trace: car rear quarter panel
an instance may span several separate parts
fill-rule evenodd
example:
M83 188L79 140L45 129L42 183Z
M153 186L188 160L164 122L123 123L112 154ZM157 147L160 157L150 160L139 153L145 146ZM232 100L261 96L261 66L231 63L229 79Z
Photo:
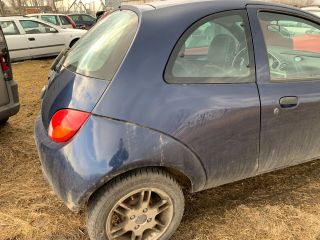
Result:
M36 141L44 173L50 184L71 210L78 210L94 191L114 177L122 173L130 170L147 166L163 166L170 167L183 173L191 180L193 189L200 189L204 186L206 177L205 172L196 155L182 144L165 134L129 123L115 120L104 117L92 115L71 142L66 144L58 144L51 141L48 136L39 117L36 123Z

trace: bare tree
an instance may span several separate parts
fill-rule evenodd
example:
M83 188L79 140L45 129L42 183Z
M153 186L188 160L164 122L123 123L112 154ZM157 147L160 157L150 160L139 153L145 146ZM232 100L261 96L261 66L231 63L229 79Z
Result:
M19 11L19 12L21 15L24 14L23 7L23 2L24 4L23 0L17 0L17 7Z
M54 12L58 12L57 9L56 4L56 0L51 0L52 7Z
M16 1L15 0L11 0L11 5L13 9L16 9Z
M37 0L32 0L33 5L38 8L39 6L39 4Z
M5 5L3 1L1 0L0 1L0 15L3 16L5 12L5 8L4 10L5 6Z

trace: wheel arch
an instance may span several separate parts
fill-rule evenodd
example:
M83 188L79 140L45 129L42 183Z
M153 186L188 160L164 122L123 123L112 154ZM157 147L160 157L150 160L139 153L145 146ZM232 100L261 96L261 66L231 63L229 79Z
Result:
M104 180L102 180L100 185L98 185L87 194L86 199L84 202L86 204L93 198L101 191L105 188L105 186L120 178L120 179L125 176L133 172L144 169L156 169L163 170L173 177L183 189L187 191L194 192L192 181L185 173L180 170L176 168L164 166L160 166L154 165L155 166L148 165L150 166L138 167L134 168L134 167L129 170L123 171Z
M192 192L200 191L204 188L207 178L206 172L200 160L196 154L185 145L178 140L170 136L156 130L130 123L101 116L92 115L73 140L72 144L68 144L57 153L55 152L55 161L45 161L51 163L46 167L46 172L51 173L53 169L62 169L59 173L60 178L56 180L52 183L59 193L59 195L66 203L68 207L74 211L78 211L84 208L90 196L114 179L128 172L141 168L156 167L164 169L173 176L183 186L188 188ZM64 156L70 155L71 152L73 157L65 158ZM61 159L57 155L61 155Z
M80 38L81 37L77 37L73 39L72 39L69 44L70 49Z

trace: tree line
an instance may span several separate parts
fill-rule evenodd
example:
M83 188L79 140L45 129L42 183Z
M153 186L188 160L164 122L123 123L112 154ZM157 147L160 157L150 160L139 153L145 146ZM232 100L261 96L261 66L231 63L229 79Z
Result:
M8 11L13 12L17 14L24 14L25 8L26 7L30 6L38 8L39 7L44 5L44 0L0 0L0 15L5 16L3 15L7 15ZM56 2L60 1L58 0L49 0L46 2L48 2L53 11L57 12Z

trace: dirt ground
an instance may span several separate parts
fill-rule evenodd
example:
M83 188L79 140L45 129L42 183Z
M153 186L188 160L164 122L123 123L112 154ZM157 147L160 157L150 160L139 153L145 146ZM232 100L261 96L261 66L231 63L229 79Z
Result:
M194 194L186 196L186 210L182 223L172 240L185 240L194 239L198 240L231 239L239 240L260 239L287 239L320 240L320 161L306 164L283 170ZM88 239L84 219L84 213L77 214L69 211L56 197L43 179L40 168L33 138L33 125L40 108L39 94L41 89L47 82L47 71L53 59L21 62L13 65L14 76L19 84L21 103L21 110L18 115L11 118L8 123L0 128L0 240L28 239L37 240L81 240Z

